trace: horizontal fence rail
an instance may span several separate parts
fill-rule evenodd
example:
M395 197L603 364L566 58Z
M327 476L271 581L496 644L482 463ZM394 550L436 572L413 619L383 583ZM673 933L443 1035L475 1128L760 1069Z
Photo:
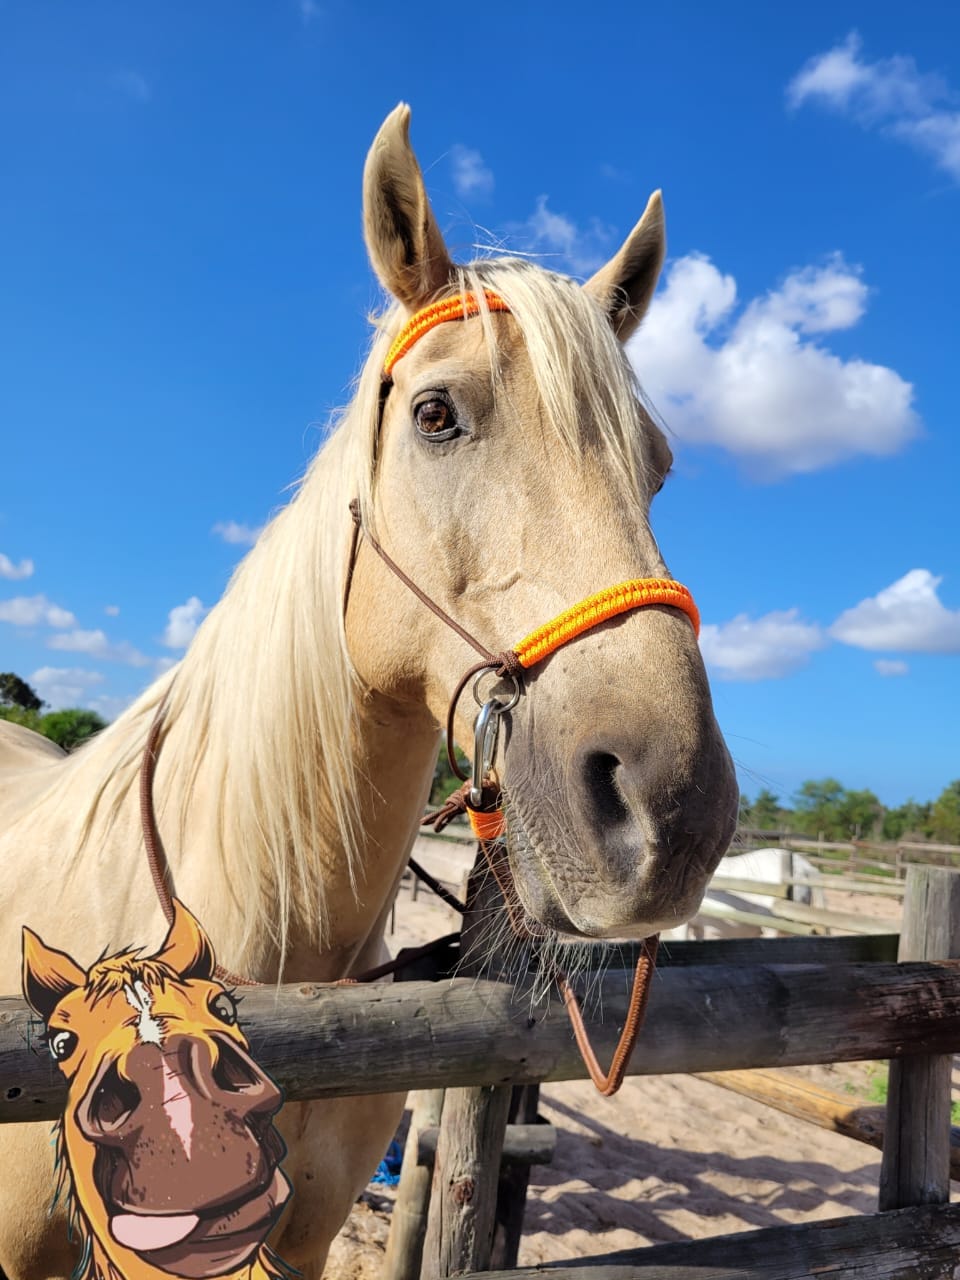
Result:
M834 1276L853 1280L951 1280L957 1276L960 1253L960 1205L913 1207L879 1215L859 1216L738 1233L707 1239L685 1241L504 1271L489 1271L461 1277L465 1280L511 1280L831 1280Z
M558 999L544 1012L504 983L460 979L347 987L304 984L246 991L241 1014L254 1056L294 1100L444 1087L473 1086L583 1078L586 1073ZM631 1074L686 1073L960 1051L960 962L898 964L676 965L657 970L644 1031L630 1067ZM58 1069L38 1039L41 1029L21 999L3 997L0 1001L0 1121L49 1120L61 1114L65 1093ZM601 1062L609 1059L626 1011L632 974L613 970L597 980L585 1006ZM603 1023L590 1013L602 1007Z

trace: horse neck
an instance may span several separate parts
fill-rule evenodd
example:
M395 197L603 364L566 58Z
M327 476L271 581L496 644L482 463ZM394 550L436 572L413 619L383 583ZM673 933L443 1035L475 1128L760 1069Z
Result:
M205 821L204 846L220 849L212 879L210 858L175 871L178 888L187 874L206 878L197 901L215 904L233 893L234 919L227 946L273 977L282 957L287 979L338 977L360 962L381 916L386 912L412 840L432 773L437 730L427 708L417 699L399 700L359 687L348 652L343 617L343 585L352 526L346 495L352 485L334 454L315 467L298 498L273 522L194 641L170 690L171 724L156 785L172 815L179 814L180 845L189 845L184 820L193 808ZM259 918L255 938L247 925L252 915Z

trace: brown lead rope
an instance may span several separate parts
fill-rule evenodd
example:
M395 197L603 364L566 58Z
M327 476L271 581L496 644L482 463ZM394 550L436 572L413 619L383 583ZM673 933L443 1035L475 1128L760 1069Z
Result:
M172 874L159 831L153 800L153 783L159 751L159 740L163 725L163 717L167 701L166 696L160 703L149 730L141 763L139 786L141 823L148 865L158 898L168 925L172 924L174 917L173 895L171 890ZM213 974L220 981L231 986L261 986L266 985L251 978L235 974L218 963Z
M641 1030L650 992L651 978L654 973L659 939L658 934L643 940L641 954L637 961L626 1018L612 1058L609 1071L605 1073L599 1063L589 1037L579 1000L568 978L558 967L554 967L554 976L560 990L579 1050L595 1087L604 1096L613 1096L620 1088ZM525 936L535 942L540 935L531 929L520 904L509 868L506 848L502 841L490 842L480 840L480 845L491 872L503 896L512 928L517 936Z
M641 954L637 962L629 1004L624 1026L613 1055L609 1071L604 1073L595 1055L584 1023L578 998L565 975L558 971L556 976L580 1052L595 1087L604 1096L611 1097L621 1086L642 1026L650 993L651 979L654 973L659 939L657 934L643 940Z

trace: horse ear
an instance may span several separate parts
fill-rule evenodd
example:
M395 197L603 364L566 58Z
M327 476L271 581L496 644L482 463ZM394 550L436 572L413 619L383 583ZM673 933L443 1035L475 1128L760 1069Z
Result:
M46 1023L61 999L71 991L85 984L86 974L68 954L46 946L37 934L25 926L22 931L22 986L24 997L34 1011Z
M199 923L189 910L179 900L173 898L174 917L163 946L154 958L167 965L184 979L211 980L216 968L216 961L212 945Z
M618 253L583 286L600 304L607 313L618 339L624 343L639 326L654 293L665 255L666 246L663 205L660 190L650 197L643 215Z
M418 309L450 283L453 265L429 203L420 168L409 141L410 108L402 102L386 117L367 156L364 173L364 228L366 245L373 268L384 287L411 311Z

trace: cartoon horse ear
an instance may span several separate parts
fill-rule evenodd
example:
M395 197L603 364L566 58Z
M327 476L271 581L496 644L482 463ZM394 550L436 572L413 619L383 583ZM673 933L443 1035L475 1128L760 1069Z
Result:
M194 916L180 901L173 898L174 917L162 948L155 957L170 967L184 979L210 980L213 976L216 968L216 960L212 946L207 936Z
M363 186L364 226L365 240L372 265L382 285L411 311L418 309L450 284L454 268L427 196L420 168L409 141L410 107L401 102L388 116L379 130L366 159Z
M86 974L68 954L46 946L39 936L26 927L22 929L22 986L24 997L35 1012L46 1023L61 999L71 991L85 984Z
M584 289L596 300L607 313L616 336L622 342L626 342L639 325L654 294L666 251L663 204L660 191L656 191L650 198L643 215L617 254L584 285Z

